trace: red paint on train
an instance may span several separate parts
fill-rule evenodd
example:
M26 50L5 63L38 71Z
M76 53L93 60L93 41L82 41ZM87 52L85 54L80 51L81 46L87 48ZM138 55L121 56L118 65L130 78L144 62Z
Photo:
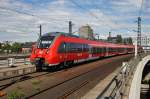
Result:
M77 37L77 36L68 35L67 33L53 32L55 33L49 33L45 34L38 40L37 44L33 46L32 51L32 55L31 53L30 59L32 63L36 64L37 68L40 67L40 70L42 67L40 66L51 66L61 64L65 64L63 65L69 64L80 61L87 61L89 60L98 58L103 57L118 55L123 54L134 53L134 46L132 45L125 45L109 43L106 42L89 40Z

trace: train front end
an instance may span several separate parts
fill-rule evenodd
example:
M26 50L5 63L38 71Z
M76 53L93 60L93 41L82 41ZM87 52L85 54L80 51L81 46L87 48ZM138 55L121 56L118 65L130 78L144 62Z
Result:
M47 33L49 34L42 35L39 39L35 45L33 45L32 50L32 52L30 58L31 63L35 65L36 66L36 70L39 71L41 71L43 67L47 67L49 65L47 61L46 61L47 59L46 58L47 56L51 57L49 53L51 52L51 48L52 44L53 43L55 38L56 38L56 35L53 35L53 33Z

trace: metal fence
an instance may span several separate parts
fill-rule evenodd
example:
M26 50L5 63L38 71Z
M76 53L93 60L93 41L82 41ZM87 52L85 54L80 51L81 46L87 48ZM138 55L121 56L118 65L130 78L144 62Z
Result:
M0 59L0 68L7 67L11 67L19 65L25 65L30 64L29 55L20 55L16 56L1 56Z
M148 54L144 54L140 55L137 57L130 60L132 61L123 63L123 65L120 69L118 73L116 75L107 86L100 94L96 99L122 99L123 97L124 96L128 94L129 93L125 93L125 91L131 77L134 73L136 69L136 67L141 59L143 57L147 55Z

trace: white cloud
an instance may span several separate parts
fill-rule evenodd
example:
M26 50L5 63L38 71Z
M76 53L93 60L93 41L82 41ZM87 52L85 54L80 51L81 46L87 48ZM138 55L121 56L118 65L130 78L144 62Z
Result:
M69 0L56 0L47 4L49 5L45 8L40 8L35 9L31 4L24 3L14 0L0 0L0 7L6 8L7 9L2 9L0 8L0 23L1 21L0 28L0 33L1 35L4 31L8 36L5 35L5 39L10 40L8 39L12 39L14 40L16 38L12 38L12 35L15 35L25 40L36 40L37 38L37 33L39 33L39 27L38 29L39 24L42 24L43 28L43 33L53 31L61 31L68 32L68 21L72 19L73 25L73 31L77 31L79 27L83 25L88 24L93 28L96 33L101 33L99 34L103 37L109 34L106 34L111 30L119 30L124 29L122 30L128 29L133 30L131 29L136 29L136 23L127 23L130 21L135 21L136 19L136 15L131 15L131 12L133 12L137 10L137 8L140 4L140 0L120 0L116 1L116 0L112 1L112 9L113 9L120 12L117 13L121 13L121 15L117 15L113 14L109 15L105 14L105 10L103 10L96 8L90 8L90 12L86 11L80 11L79 9L75 8L68 7L67 5L72 5L74 4L70 4ZM0 36L0 40L1 39L5 40L3 36ZM90 4L90 2L86 0L86 4ZM21 12L15 12L12 10L16 10ZM148 26L144 26L144 28L150 27ZM129 21L125 22L123 22L127 20ZM20 8L22 9L17 9ZM95 18L98 17L97 19Z
M142 0L128 0L128 2L132 5L138 7L136 8L140 8L142 3Z
M60 5L64 5L65 1L66 0L57 0Z

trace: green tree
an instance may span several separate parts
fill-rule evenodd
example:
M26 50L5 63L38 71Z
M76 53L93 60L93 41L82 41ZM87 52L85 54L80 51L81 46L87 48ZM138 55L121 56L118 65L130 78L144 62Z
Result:
M127 44L127 39L125 37L123 40L123 44L127 45L125 44Z
M117 35L116 42L117 43L122 43L122 36L121 35Z
M22 47L20 43L19 43L16 42L12 44L11 48L12 52L20 52Z
M3 51L5 51L5 49L8 53L8 50L11 50L11 46L7 41L6 44L3 45L2 50Z
M128 42L130 43L128 44L133 44L132 38L130 36L128 40L130 40Z

